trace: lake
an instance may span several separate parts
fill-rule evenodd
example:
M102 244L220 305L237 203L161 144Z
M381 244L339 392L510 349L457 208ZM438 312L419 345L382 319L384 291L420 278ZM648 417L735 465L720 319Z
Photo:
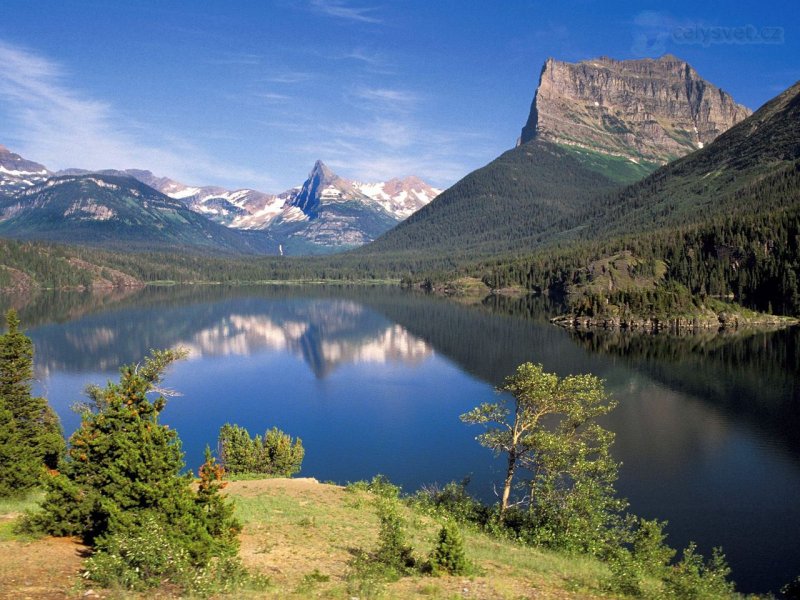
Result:
M800 573L800 329L699 336L637 335L606 332L575 334L550 325L545 299L492 297L479 306L463 306L453 301L390 288L186 286L111 293L43 293L33 298L2 298L3 308L15 305L36 348L36 392L50 399L69 434L79 422L70 405L83 399L84 386L117 378L118 366L140 360L152 348L185 347L191 356L171 368L164 385L181 393L169 400L162 419L180 433L189 468L198 469L206 443L214 447L219 429L226 421L244 426L253 434L275 426L302 439L307 453L301 475L343 483L384 474L410 492L426 484L469 478L469 491L487 501L494 501L493 485L501 482L503 465L473 439L481 430L461 423L458 416L481 402L496 399L495 387L523 361L542 362L546 370L562 374L590 372L602 377L619 405L602 423L617 434L613 455L622 462L617 488L637 515L668 520L669 544L680 548L693 539L707 556L713 546L723 546L741 592L774 591Z

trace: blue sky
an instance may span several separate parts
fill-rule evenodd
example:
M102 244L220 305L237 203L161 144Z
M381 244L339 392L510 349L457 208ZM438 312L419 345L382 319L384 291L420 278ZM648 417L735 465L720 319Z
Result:
M51 168L145 168L190 184L213 184L278 192L302 182L316 159L322 159L343 176L372 182L413 173L443 188L513 146L525 121L542 64L548 56L572 62L602 55L623 59L672 53L690 62L700 74L754 109L800 78L800 13L795 2L572 2L437 0L277 0L216 2L3 0L0 10L0 143Z

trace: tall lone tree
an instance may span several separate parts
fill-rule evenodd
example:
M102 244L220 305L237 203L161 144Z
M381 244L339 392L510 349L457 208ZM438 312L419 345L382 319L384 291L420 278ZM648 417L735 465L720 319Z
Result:
M0 336L0 496L18 494L39 484L46 468L55 469L64 450L65 445L58 417L44 398L32 396L33 364L34 351L32 342L19 328L20 323L16 312L12 309L6 313L6 332Z
M506 402L484 403L467 413L461 415L461 420L470 424L479 424L487 426L487 431L477 437L480 444L493 450L499 454L506 453L507 463L500 508L501 521L508 508L514 477L521 460L534 449L529 442L541 428L541 420L547 415L558 412L560 404L559 381L557 375L543 372L543 366L524 363L518 367L516 373L506 378L504 384L497 389L498 392L510 392L513 398L513 407L510 408Z
M543 542L555 545L570 545L569 540L585 545L595 544L594 532L601 532L612 517L624 508L625 502L614 498L613 484L617 474L617 465L609 454L614 435L597 425L596 418L609 412L614 406L605 392L602 380L592 375L572 375L562 378L555 374L545 372L541 364L523 363L497 390L511 394L511 400L482 404L460 417L465 423L485 425L486 431L477 438L479 443L507 457L506 470L500 507L501 523L508 511L511 492L518 469L523 468L530 474L528 506L530 516Z

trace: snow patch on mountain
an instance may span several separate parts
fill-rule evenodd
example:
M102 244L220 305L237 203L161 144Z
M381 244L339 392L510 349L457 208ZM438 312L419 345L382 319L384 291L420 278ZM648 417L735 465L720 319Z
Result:
M117 184L106 180L107 176L118 178L133 178L173 200L176 205L153 207L168 212L186 208L226 227L244 230L266 231L277 240L284 240L280 251L291 253L297 247L303 252L314 246L333 248L351 247L369 242L434 199L442 191L413 176L370 184L341 178L321 161L317 161L303 184L276 195L250 189L228 190L220 187L189 185L139 169L92 171L74 168L53 173L44 166L25 159L0 146L0 195L35 204L39 195L53 186L79 180L82 187L93 184L99 188L118 190ZM74 218L80 214L82 219L103 220L115 218L114 214L91 204L71 206L63 216ZM137 186L126 186L126 195L140 198L144 209L148 209L148 199L141 196ZM6 218L16 211L17 204L8 204L2 209ZM291 239L303 240L299 246L292 247Z

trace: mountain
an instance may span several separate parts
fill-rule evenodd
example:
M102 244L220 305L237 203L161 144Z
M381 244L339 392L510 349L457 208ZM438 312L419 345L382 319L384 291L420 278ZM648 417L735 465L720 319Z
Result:
M718 298L732 298L739 304L765 312L800 315L800 265L797 242L800 238L800 81L702 149L666 165L644 179L617 192L601 194L587 208L556 225L549 245L519 261L497 261L485 276L492 286L522 285L529 288L564 290L570 295L573 315L594 322L638 323L649 328L655 314L657 318L681 316L689 327L696 318L713 327L753 319L720 302Z
M433 187L417 177L409 176L401 179L394 178L382 183L354 183L355 188L363 194L376 202L397 219L402 221L431 201L443 191Z
M605 154L624 157L636 163L664 164L709 143L722 133L751 114L749 109L736 103L730 95L701 78L689 64L671 55L666 55L658 59L627 60L621 61L603 57L574 64L548 59L543 67L528 119L520 138L522 143L537 139L588 149Z
M26 159L10 151L0 144L0 195L10 195L18 191L42 182L50 176L48 169L42 165Z
M537 245L540 237L554 225L580 209L599 191L616 189L619 184L601 173L589 168L570 150L549 142L536 140L505 153L484 167L469 174L428 204L374 242L357 250L358 255L391 254L400 257L423 253L465 259L509 251L522 252L529 251Z
M795 206L800 200L800 188L779 183L797 171L800 158L800 81L760 108L756 113L727 131L706 147L663 167L649 176L617 193L599 197L589 210L576 216L573 224L581 226L581 237L588 238L627 234L666 227L684 226L717 218L729 218L738 214L761 213L781 207ZM786 188L782 193L762 193L773 185Z
M287 199L287 193L277 196L250 189L229 190L216 186L190 186L166 177L159 177L147 170L136 169L116 170L112 169L96 171L72 168L60 171L56 175L85 175L94 173L122 177L132 177L171 198L182 201L188 208L222 225L236 229L261 229L280 212Z
M371 198L360 191L355 183L340 177L334 173L321 161L317 161L304 184L290 196L282 211L269 225L267 229L274 237L282 242L282 251L293 254L317 253L359 246L374 239L397 224L398 219Z
M244 253L275 253L277 245L264 233L256 234L232 230L211 221L189 209L180 201L170 198L133 178L102 174L56 176L26 188L0 201L0 235L20 239L35 239L111 247L122 250L141 249L199 250Z
M335 174L322 161L318 160L304 184L277 195L273 195L250 189L229 190L213 186L190 186L166 177L157 177L151 171L132 169L95 171L102 175L132 177L174 199L179 200L192 210L220 224L234 229L266 231L280 244L279 252L295 254L319 254L355 247L371 241L435 198L442 191L413 176L376 183L363 183L344 179ZM57 173L61 175L86 175L93 172L80 169L69 169Z
M694 150L748 115L748 110L734 103L727 94L701 79L688 64L670 55L657 60L616 61L604 58L573 65L552 60L546 61L521 143L481 169L472 172L388 233L357 251L359 255L389 255L396 261L424 255L470 260L501 253L526 254L536 248L593 207L597 198L638 180L657 168L659 163Z

